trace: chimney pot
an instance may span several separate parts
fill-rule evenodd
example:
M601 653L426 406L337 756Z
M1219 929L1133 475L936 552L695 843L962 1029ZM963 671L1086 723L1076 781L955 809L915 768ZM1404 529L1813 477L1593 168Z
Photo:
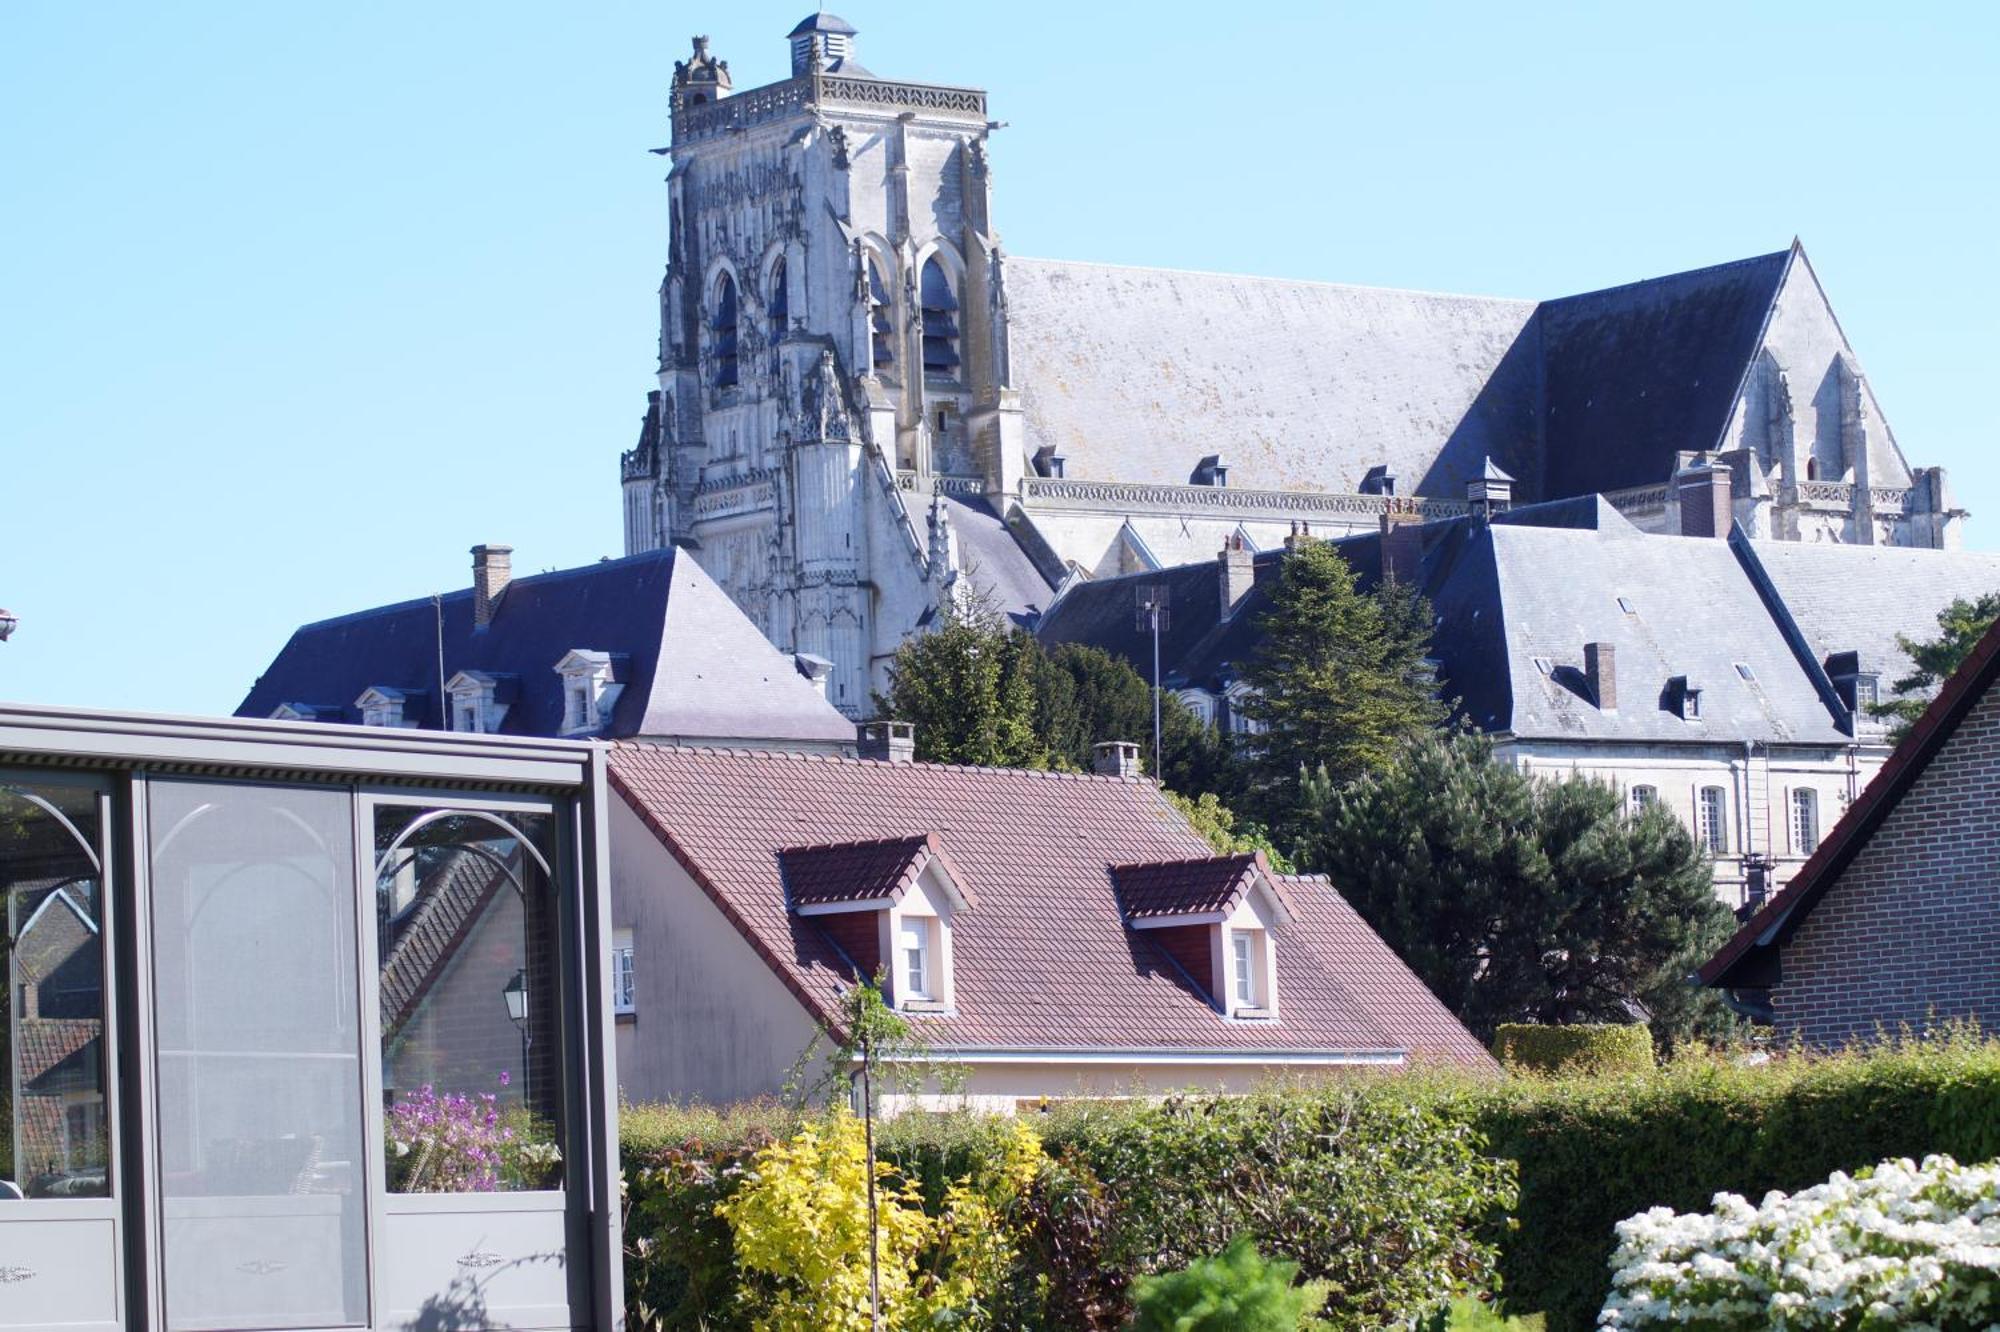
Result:
M1604 711L1617 710L1617 701L1614 645L1608 642L1590 642L1584 647L1585 675L1597 707Z
M1254 585L1254 557L1240 535L1231 535L1226 541L1218 556L1222 619L1228 620Z
M1096 774L1123 777L1140 777L1142 773L1139 745L1128 741L1109 741L1092 745L1093 770Z
M870 721L857 724L857 756L862 759L905 764L914 762L914 727L911 723L896 721Z
M474 627L486 627L491 621L499 601L511 579L511 545L482 544L471 548L473 559Z
M1680 533L1684 536L1712 538L1726 536L1730 530L1732 514L1732 483L1729 468L1711 463L1699 463L1682 471L1676 478L1676 493L1680 514Z

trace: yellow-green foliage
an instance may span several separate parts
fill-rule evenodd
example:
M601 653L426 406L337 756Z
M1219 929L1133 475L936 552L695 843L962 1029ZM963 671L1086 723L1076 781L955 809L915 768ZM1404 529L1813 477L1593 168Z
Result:
M863 1125L843 1112L821 1123L806 1123L791 1137L765 1147L754 1155L741 1187L715 1208L731 1228L736 1265L763 1280L744 1285L739 1298L753 1306L751 1324L755 1332L871 1332L868 1175ZM1040 1143L1024 1125L1016 1124L1003 1152L978 1174L952 1181L937 1216L926 1215L920 1189L885 1162L876 1162L877 1264L883 1327L893 1330L951 1325L969 1329L992 1327L991 1294L1015 1261L1003 1213L1040 1168Z
M1616 1075L1652 1069L1656 1062L1650 1030L1641 1024L1502 1024L1496 1028L1495 1055L1511 1071L1557 1076L1574 1075Z

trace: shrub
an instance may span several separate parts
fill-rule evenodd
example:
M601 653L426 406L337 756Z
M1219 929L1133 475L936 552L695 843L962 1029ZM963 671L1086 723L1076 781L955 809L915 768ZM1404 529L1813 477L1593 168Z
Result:
M1052 1149L1071 1148L1090 1165L1114 1200L1105 1250L1110 1262L1135 1275L1173 1270L1220 1251L1239 1235L1299 1266L1308 1278L1327 1283L1326 1319L1333 1327L1376 1327L1425 1314L1455 1293L1488 1287L1496 1253L1476 1229L1501 1217L1513 1196L1513 1167L1485 1156L1470 1125L1398 1092L1391 1081L1368 1081L1234 1097L1176 1097L1155 1105L1079 1112L1048 1124L1043 1136Z
M1514 1071L1551 1075L1612 1075L1643 1071L1656 1066L1651 1034L1647 1026L1635 1024L1501 1024L1496 1028L1495 1053L1504 1066Z
M1753 1332L1775 1326L1802 1332L1834 1332L1854 1328L1928 1327L1938 1332L1974 1332L2000 1322L2000 1166L1965 1167L1938 1155L1918 1166L1901 1159L1790 1195L1773 1191L1755 1208L1735 1194L1719 1194L1707 1215L1681 1215L1657 1207L1618 1224L1612 1294L1601 1315L1600 1327L1620 1329L1702 1328L1715 1332Z
M1179 1272L1143 1279L1135 1286L1133 1332L1294 1332L1325 1300L1326 1292L1321 1286L1296 1287L1297 1264L1265 1260L1247 1237L1239 1237L1219 1256L1198 1260Z

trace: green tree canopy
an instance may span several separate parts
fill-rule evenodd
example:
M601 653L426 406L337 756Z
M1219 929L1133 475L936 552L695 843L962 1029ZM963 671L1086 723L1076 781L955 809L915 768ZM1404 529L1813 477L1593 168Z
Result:
M1087 771L1095 744L1122 739L1140 744L1145 770L1152 772L1153 690L1128 662L1101 649L1083 644L1060 644L1044 650L1036 672L1036 730L1054 764ZM1230 749L1225 739L1170 692L1161 698L1163 784L1178 791L1227 793L1232 781Z
M1445 716L1427 661L1431 616L1427 603L1408 589L1386 582L1373 595L1358 590L1353 569L1332 545L1308 542L1284 559L1255 655L1242 668L1251 692L1240 707L1258 729L1243 739L1253 788L1274 823L1294 803L1298 774L1324 769L1337 787L1385 767L1405 742L1434 728Z
M1049 766L1050 756L1036 731L1034 682L1038 653L1033 642L1006 622L988 603L948 604L933 629L904 641L889 668L888 693L876 698L877 714L914 724L917 758L926 761L993 766L1040 768Z
M1502 1022L1626 1021L1637 1010L1648 1014L1657 1037L1669 1041L1729 1025L1715 994L1687 985L1688 974L1729 937L1737 922L1715 896L1710 861L1678 819L1658 805L1632 814L1619 790L1591 779L1537 780L1496 759L1486 738L1453 731L1416 740L1382 771L1338 790L1324 774L1310 780L1296 856L1308 869L1324 873L1445 1004L1485 1040Z
M1956 671L2000 615L2000 592L1984 594L1975 600L1957 599L1937 614L1938 636L1920 642L1898 634L1898 645L1912 658L1913 670L1892 684L1897 697L1869 706L1872 716L1890 721L1893 736L1899 739L1924 712L1939 685Z

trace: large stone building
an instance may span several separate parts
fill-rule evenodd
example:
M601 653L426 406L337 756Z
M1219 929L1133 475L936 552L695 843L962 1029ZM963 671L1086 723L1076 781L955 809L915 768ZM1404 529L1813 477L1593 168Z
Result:
M1526 502L1602 493L1642 531L1682 531L1677 478L1689 465L1727 468L1729 518L1760 539L1951 548L1960 522L1940 469L1909 466L1800 247L1563 300L1510 300L1013 258L995 232L986 93L875 76L857 62L854 28L821 12L792 31L787 76L742 92L703 38L673 75L669 235L657 388L623 472L627 553L685 545L780 647L834 661L829 697L850 716L864 713L888 657L950 597L978 585L1009 612L1032 618L1064 582L1209 558L1228 538L1271 549L1301 520L1323 535L1374 528L1386 514L1442 518L1465 512L1467 488L1497 468Z

